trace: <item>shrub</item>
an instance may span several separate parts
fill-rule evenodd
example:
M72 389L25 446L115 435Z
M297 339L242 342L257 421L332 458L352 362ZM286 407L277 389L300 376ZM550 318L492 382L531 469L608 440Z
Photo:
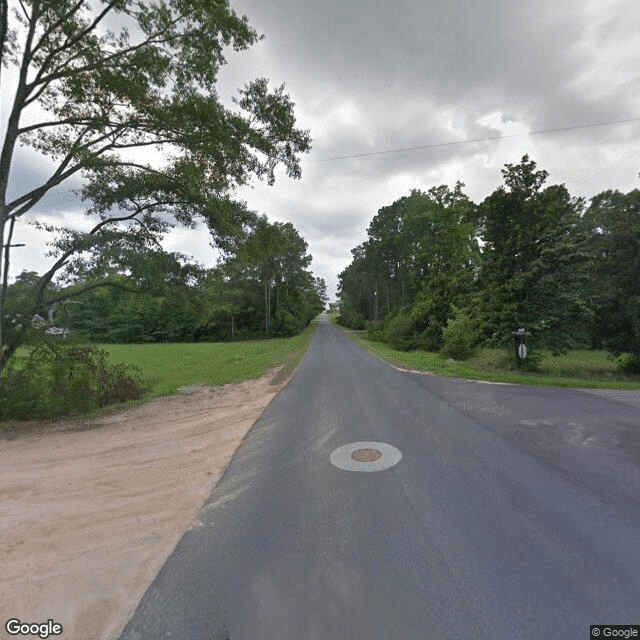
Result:
M440 351L443 356L457 360L467 360L474 354L478 340L478 334L474 321L464 309L453 307L454 316L450 318L442 333L443 342Z
M343 310L336 319L341 326L358 330L362 330L366 328L366 322L365 318L362 314L348 310Z
M374 341L384 341L384 325L383 321L379 320L371 320L366 323L367 334L367 338Z
M400 314L389 320L386 324L384 331L384 339L394 348L405 352L415 347L415 330L413 321L408 315Z
M640 355L635 354L631 354L621 358L619 365L619 369L624 373L628 375L635 376L640 375Z
M64 345L46 343L35 346L27 356L15 356L0 377L1 388L0 397L0 419L19 419L54 418L74 413L86 412L97 408L138 398L145 394L150 388L137 367L123 364L110 364L108 352L93 346Z
M302 328L302 324L301 320L292 314L289 310L281 308L277 311L274 322L273 333L274 336L283 337L287 337L295 335L300 332Z

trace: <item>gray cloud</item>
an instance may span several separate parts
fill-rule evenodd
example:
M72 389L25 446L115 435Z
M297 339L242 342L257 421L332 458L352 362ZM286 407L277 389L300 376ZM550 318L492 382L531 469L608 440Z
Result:
M228 53L229 66L221 72L220 93L227 98L246 81L264 74L275 84L285 83L296 105L300 125L311 130L315 148L303 162L303 180L290 182L281 176L273 189L261 184L241 192L251 207L275 219L292 221L309 243L317 275L325 277L333 295L339 271L351 260L350 249L364 239L366 227L378 209L416 188L427 189L434 185L462 180L470 197L480 202L501 182L500 168L507 162L517 162L525 152L550 172L550 183L565 182L573 193L588 197L608 187L628 190L638 187L640 123L602 127L325 162L322 158L571 126L640 116L640 8L635 0L485 0L476 3L465 0L325 0L273 0L263 3L233 0L231 4L267 37L248 52ZM203 246L202 230L174 235L170 247L188 253L188 246ZM205 257L204 248L197 249L199 259Z

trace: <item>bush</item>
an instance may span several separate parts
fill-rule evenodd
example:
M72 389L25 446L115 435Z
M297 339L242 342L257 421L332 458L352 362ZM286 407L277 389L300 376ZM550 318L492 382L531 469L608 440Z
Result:
M400 314L388 320L384 330L384 340L388 343L395 349L403 351L408 351L415 347L415 330L413 321L408 315Z
M367 337L370 340L377 341L381 342L384 341L384 325L383 321L379 320L371 320L366 323Z
M362 330L366 328L366 322L365 318L362 314L348 310L343 310L336 318L337 323L342 326L356 330Z
M415 336L412 343L412 348L430 352L434 352L438 351L440 345L439 344L434 336L434 333L429 326L426 329L416 335Z
M300 319L295 316L287 309L279 308L276 314L273 325L273 336L282 337L287 337L297 335L302 329L302 323Z
M453 307L454 316L450 318L442 333L443 343L440 352L444 357L451 358L458 360L468 360L474 353L477 345L478 339L477 329L473 320L465 310Z
M108 352L92 346L64 345L45 343L33 348L27 356L15 356L0 377L1 388L0 397L0 419L18 419L55 418L74 413L80 413L143 396L150 388L137 367L123 364L110 364Z
M640 375L640 355L636 354L632 354L621 358L619 365L619 369L624 373L628 375L635 376Z

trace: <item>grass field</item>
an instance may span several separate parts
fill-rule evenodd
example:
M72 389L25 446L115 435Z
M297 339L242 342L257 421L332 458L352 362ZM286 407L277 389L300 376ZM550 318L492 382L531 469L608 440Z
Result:
M213 343L123 344L125 345L107 344L97 345L110 353L113 362L131 363L139 367L153 386L150 396L167 395L173 393L182 386L197 384L216 386L260 377L269 369L281 365L285 366L280 379L293 371L303 356L317 324L315 320L311 326L295 337L252 341Z
M96 345L110 354L110 362L132 364L138 367L151 388L140 397L120 395L121 400L102 405L83 390L80 394L47 395L46 389L51 387L44 372L40 378L35 377L25 388L19 378L14 379L15 388L4 396L1 406L0 431L10 431L23 428L23 421L35 421L77 415L92 417L108 412L117 407L123 408L138 405L153 397L173 394L181 387L196 385L217 386L260 377L272 368L283 367L270 382L277 385L287 379L303 357L317 325L316 320L299 335L289 338L219 343L117 344ZM31 349L25 346L18 351L15 366L18 371L25 363Z
M537 373L521 373L517 371L508 371L504 369L504 362L508 355L504 349L484 349L468 361L456 361L443 359L439 354L421 351L404 352L395 350L387 344L368 340L365 332L344 331L354 340L382 359L396 366L435 373L446 376L463 378L536 385L585 388L604 388L640 390L640 380L624 375L616 370L616 362L610 359L606 351L574 351L562 356L555 357L550 354L545 354L541 363L541 371Z

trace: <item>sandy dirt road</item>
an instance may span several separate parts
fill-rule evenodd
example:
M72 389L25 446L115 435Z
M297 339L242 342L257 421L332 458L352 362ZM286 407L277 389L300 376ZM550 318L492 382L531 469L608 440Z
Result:
M247 432L285 383L272 384L278 373L276 369L260 379L216 388L189 388L181 395L154 399L145 405L88 421L48 425L45 432L0 437L0 638L11 638L4 625L11 617L27 623L41 623L51 619L63 626L62 640L107 640L117 636L184 531L197 525L196 514L217 483Z

